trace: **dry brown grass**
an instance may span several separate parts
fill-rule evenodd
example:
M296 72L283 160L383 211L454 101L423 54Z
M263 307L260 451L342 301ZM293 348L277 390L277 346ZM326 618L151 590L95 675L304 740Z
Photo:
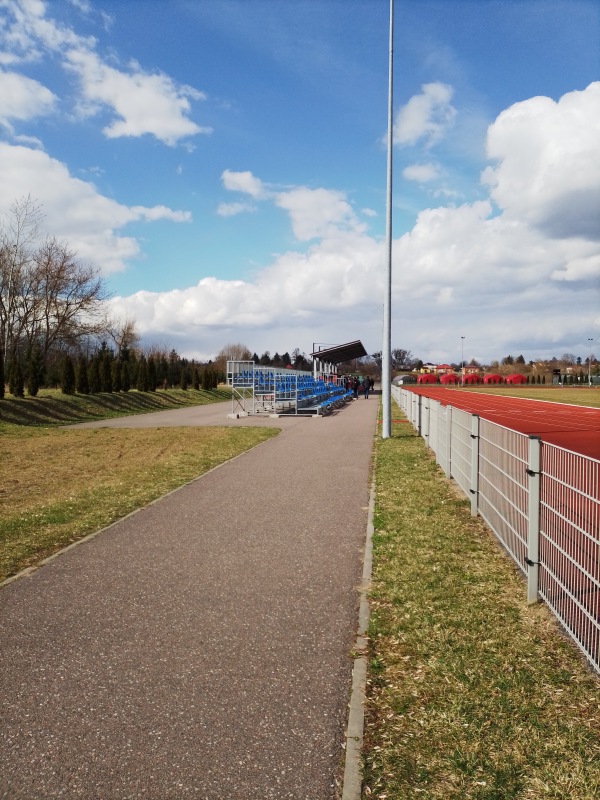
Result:
M564 638L544 606L527 606L524 582L480 518L471 518L467 501L458 497L418 437L405 423L394 426L392 438L377 443L377 477L365 755L364 797L386 800L591 800L600 796L600 683L573 645Z
M277 430L262 428L207 428L117 429L73 430L69 429L33 429L14 426L0 432L0 444L3 454L0 464L0 580L56 551L65 545L80 538L200 475L213 467L276 434Z

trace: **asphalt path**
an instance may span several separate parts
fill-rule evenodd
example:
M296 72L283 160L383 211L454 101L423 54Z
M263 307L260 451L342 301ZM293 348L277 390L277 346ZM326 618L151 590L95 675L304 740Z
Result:
M282 428L281 434L130 516L0 590L0 698L0 798L76 798L95 800L202 798L209 800L259 800L263 798L321 800L337 798L343 766L343 748L367 518L369 470L379 400L357 401L326 418L262 420ZM227 420L227 404L106 421L98 425L258 424L256 419Z

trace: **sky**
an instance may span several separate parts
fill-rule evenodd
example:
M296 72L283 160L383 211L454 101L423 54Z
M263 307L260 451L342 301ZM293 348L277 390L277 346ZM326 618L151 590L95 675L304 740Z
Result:
M66 242L83 262L96 266L105 278L114 319L134 321L145 345L173 348L186 357L207 360L231 343L242 343L258 355L361 340L369 353L381 350L386 276L386 213L389 1L379 0L0 0L0 214L3 220L16 200L29 196L42 206L44 231ZM485 363L511 355L533 360L600 351L600 1L588 0L395 0L394 50L392 240L392 347L406 349L424 361L456 363L473 358Z

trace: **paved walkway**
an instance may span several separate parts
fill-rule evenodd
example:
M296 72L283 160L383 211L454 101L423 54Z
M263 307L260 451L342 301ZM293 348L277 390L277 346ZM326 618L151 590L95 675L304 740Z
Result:
M343 764L343 738L352 671L350 652L355 639L358 595L367 517L369 464L379 398L356 401L333 416L320 419L267 420L284 428L280 435L127 518L31 574L0 588L0 695L4 703L0 725L0 798L84 798L90 800L201 798L208 800L261 800L265 798L315 800L335 798ZM181 424L230 424L223 405L109 421L111 425ZM234 424L256 424L256 420L239 420Z

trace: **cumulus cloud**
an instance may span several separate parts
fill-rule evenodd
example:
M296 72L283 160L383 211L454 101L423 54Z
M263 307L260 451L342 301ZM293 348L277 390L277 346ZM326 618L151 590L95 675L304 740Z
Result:
M326 236L334 233L341 228L357 229L359 226L352 208L342 192L322 188L312 189L305 187L298 187L291 190L277 194L275 202L278 207L287 211L290 217L293 233L298 240L303 241Z
M438 165L433 163L425 163L423 164L415 164L407 166L403 171L403 178L420 183L426 183L439 177L440 173L440 169Z
M25 2L18 0L2 0L2 6L5 12L3 24L0 28L0 42L3 47L4 63L16 64L39 61L42 57L44 51L59 52L66 47L95 47L95 38L81 36L68 27L46 16L47 4L41 0L29 0Z
M393 144L400 146L413 145L423 139L426 146L430 147L442 139L447 130L454 122L457 112L450 102L453 95L453 90L451 86L437 82L422 85L420 94L414 96L403 106L396 113L393 129Z
M134 61L126 73L103 64L95 53L79 49L67 51L66 58L67 62L80 79L85 105L88 111L96 106L106 106L112 109L118 117L102 130L108 138L127 136L134 137L151 134L167 145L175 145L180 139L201 133L211 133L211 128L197 126L187 115L190 111L190 98L196 100L204 99L205 95L189 86L176 84L167 76L161 73L147 74Z
M2 98L0 106L0 121L8 125L10 120L28 120L53 112L57 99L53 93L37 81L31 79L14 72L0 72L0 97Z
M192 109L191 102L205 99L205 94L190 86L179 84L161 72L147 73L134 61L123 70L107 65L96 51L97 43L93 37L84 37L46 15L47 7L41 0L22 2L3 0L6 18L0 29L0 46L4 47L2 63L14 65L41 59L43 53L51 52L58 57L63 67L78 77L81 93L76 105L77 110L88 115L103 110L111 110L116 116L102 131L109 138L152 135L165 144L172 146L191 136L210 133L212 129L197 124L190 117ZM31 106L35 101L39 110L51 103L52 94L38 83L22 77L20 81L13 79L4 83L4 87L19 95L12 105L28 116L19 119L31 118Z
M15 198L31 195L41 206L46 218L46 228L59 238L65 239L81 258L99 266L105 274L125 269L128 261L140 255L140 245L135 238L119 233L128 223L139 221L150 222L165 220L176 222L188 222L191 218L189 212L173 210L163 205L151 207L137 206L128 207L100 194L93 184L71 176L65 165L41 151L0 142L0 184L4 188L0 200L0 212L6 213Z
M507 109L489 129L488 148L495 162L483 176L491 195L486 199L453 207L428 208L420 213L412 229L393 242L393 338L420 356L458 361L462 336L466 336L465 356L489 359L513 352L536 358L573 350L600 326L599 304L600 254L596 242L576 224L564 231L549 225L553 215L583 189L588 195L600 189L598 173L596 85L582 92L573 92L557 101L535 98ZM254 280L243 282L205 278L183 292L145 293L114 299L120 313L136 316L146 337L170 333L185 351L202 357L215 354L227 337L246 342L251 349L272 349L274 341L292 347L304 341L346 341L360 337L372 351L380 348L385 255L382 242L360 225L346 195L340 191L296 187L283 192L260 195L286 212L297 241L308 244L306 251L288 250L256 273ZM232 173L223 182L249 194L262 192L263 184L250 173ZM570 170L556 164L557 175L547 175L552 151L558 159L567 153ZM575 119L585 132L577 138Z
M262 181L254 176L251 171L246 171L238 172L226 169L221 176L221 180L224 188L230 191L235 191L248 194L252 197L257 199L265 196L266 190Z
M482 176L483 183L490 188L491 197L509 218L524 220L554 239L578 237L599 241L600 235L600 82L594 82L584 90L566 94L557 102L547 97L537 97L515 104L501 114L488 130L487 153L497 164L486 169Z

